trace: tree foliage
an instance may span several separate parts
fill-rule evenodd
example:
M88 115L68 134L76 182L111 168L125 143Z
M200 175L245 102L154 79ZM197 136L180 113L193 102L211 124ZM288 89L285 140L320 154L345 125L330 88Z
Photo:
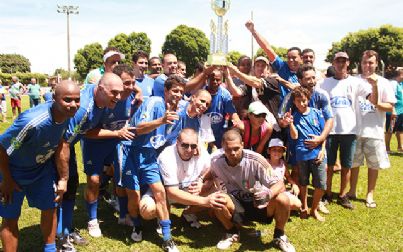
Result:
M103 58L103 49L100 43L93 43L91 44L85 45L84 48L79 49L76 54L74 58L75 69L81 78L82 79L84 79L90 70L94 69L101 66L103 63L102 56Z
M5 85L10 85L11 83L12 76L17 76L20 82L24 84L29 84L31 80L31 78L34 78L38 81L36 82L42 86L46 86L47 84L47 80L48 76L46 74L38 73L34 73L28 72L30 73L23 73L19 72L17 73L0 73L0 78L2 81L4 86Z
M134 53L139 50L145 51L149 55L151 51L151 41L148 37L146 33L142 32L136 33L137 32L133 32L128 35L121 33L118 34L108 42L108 46L118 48L126 57L124 61L124 63L131 64L131 60L133 53Z
M279 47L273 46L272 47L276 54L280 57L285 61L287 61L287 53L288 49L283 47ZM268 57L265 52L264 52L262 48L259 48L256 53L255 58L261 56L268 58Z
M65 80L63 79L68 79L70 77L74 80L76 80L80 78L80 77L76 71L71 71L70 75L69 77L69 72L66 70L62 68L57 68L56 70L55 68L55 72L54 70L53 76L57 76L59 73L61 77L61 79Z
M326 61L331 63L335 53L339 51L346 51L350 58L350 66L359 65L362 53L366 50L374 50L378 52L387 69L391 69L403 65L403 27L395 27L391 25L384 25L379 28L372 28L348 34L338 42L334 42L327 55Z
M31 64L29 60L25 57L19 54L0 54L0 72L7 73L14 73L18 72L22 73L26 73L31 71L30 68Z
M187 71L191 76L194 72L194 66L199 62L205 62L207 58L209 51L209 41L206 36L201 30L183 25L179 25L167 35L164 43L162 47L162 51L164 54L168 53L172 53L176 55L178 59L184 61L187 66Z
M230 51L229 53L228 51L227 58L226 56L227 60L228 61L232 63L232 64L236 66L238 63L238 59L243 55L238 51Z

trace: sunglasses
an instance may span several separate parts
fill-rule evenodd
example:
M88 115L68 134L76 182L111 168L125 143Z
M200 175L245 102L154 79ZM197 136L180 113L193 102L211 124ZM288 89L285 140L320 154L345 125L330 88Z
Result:
M254 114L255 117L260 118L265 118L266 116L266 114L264 113L263 113L256 115Z
M181 147L184 149L189 149L189 147L193 150L194 150L198 147L197 144L193 144L181 143Z

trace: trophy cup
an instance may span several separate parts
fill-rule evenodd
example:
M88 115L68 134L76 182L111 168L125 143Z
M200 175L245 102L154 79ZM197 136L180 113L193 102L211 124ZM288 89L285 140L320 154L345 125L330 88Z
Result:
M214 65L223 66L227 65L226 55L228 52L228 20L223 25L223 17L229 9L230 5L230 0L211 0L211 6L218 18L217 25L211 19L210 28L211 26L210 43L210 55L208 55L207 64L210 65Z

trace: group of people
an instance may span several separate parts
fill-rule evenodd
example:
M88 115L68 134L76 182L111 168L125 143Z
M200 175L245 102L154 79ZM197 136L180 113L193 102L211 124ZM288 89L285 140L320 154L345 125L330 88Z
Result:
M247 21L246 26L268 57L258 57L253 61L247 56L240 57L237 65L217 66L198 65L192 78L186 80L186 65L169 52L161 58L151 57L141 51L134 53L131 66L120 63L125 57L117 48L105 48L102 67L90 71L81 90L72 81L64 80L56 85L51 100L23 112L0 137L0 187L1 195L0 214L3 218L0 234L4 251L16 251L18 246L18 220L23 199L27 197L29 205L41 209L41 228L44 240L44 251L76 251L74 244L84 245L88 243L73 227L73 216L78 184L77 164L74 145L80 141L84 169L87 179L84 195L88 217L88 234L95 238L103 236L97 213L101 189L112 178L119 208L118 224L134 227L130 237L135 242L142 241L143 231L142 220L157 219L157 231L162 235L164 251L179 251L171 234L170 205L177 204L186 206L181 216L192 228L203 228L196 215L205 210L221 223L225 231L223 237L217 244L217 248L226 249L239 240L243 225L249 220L270 223L274 220L273 245L283 251L296 251L284 231L292 210L299 212L301 218L313 217L319 221L326 221L320 213L329 214L326 204L332 201L332 175L340 149L341 180L340 191L337 202L345 208L354 209L350 199L357 197L356 190L359 168L366 158L368 169L368 191L366 197L366 207L375 208L374 191L379 170L390 166L384 139L385 114L390 111L401 149L402 115L402 71L397 79L398 100L389 81L376 74L379 57L375 51L369 50L362 53L361 67L362 73L358 76L348 75L349 57L345 52L337 52L333 57L334 76L323 77L314 67L315 53L310 49L289 48L285 62L274 51L268 42L256 30L252 21ZM312 204L309 211L307 187L311 184L314 188Z

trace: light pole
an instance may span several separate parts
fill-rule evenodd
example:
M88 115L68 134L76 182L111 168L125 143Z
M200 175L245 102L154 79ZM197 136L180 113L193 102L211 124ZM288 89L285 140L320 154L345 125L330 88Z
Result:
M67 18L67 47L68 63L68 67L69 79L71 75L70 58L70 37L69 18L70 14L79 14L78 8L80 7L78 6L57 5L57 12L60 13L66 14Z

